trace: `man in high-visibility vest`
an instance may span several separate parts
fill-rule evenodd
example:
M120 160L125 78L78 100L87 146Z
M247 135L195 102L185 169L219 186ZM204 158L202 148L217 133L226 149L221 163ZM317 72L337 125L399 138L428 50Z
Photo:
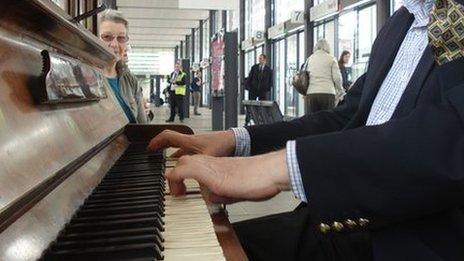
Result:
M183 122L184 118L184 101L186 93L186 76L187 76L185 72L183 72L182 66L180 63L176 63L174 73L173 71L168 79L168 83L170 84L169 91L170 97L169 97L171 113L170 111L170 118L165 122L173 122L176 114L176 109L177 109L180 121Z

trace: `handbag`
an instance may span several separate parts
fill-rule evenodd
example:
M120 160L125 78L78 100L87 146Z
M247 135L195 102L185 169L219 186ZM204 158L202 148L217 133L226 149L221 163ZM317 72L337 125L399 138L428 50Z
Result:
M293 75L292 82L293 87L302 95L306 95L309 86L310 80L310 75L308 71L306 70L307 64L309 59L307 59L305 63L302 66L299 71L298 71Z

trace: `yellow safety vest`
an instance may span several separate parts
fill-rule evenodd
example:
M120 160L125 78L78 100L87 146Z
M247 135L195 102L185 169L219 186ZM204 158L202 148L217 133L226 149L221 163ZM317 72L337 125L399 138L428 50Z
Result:
M185 96L186 94L186 85L177 85L175 89L175 94L177 95L181 95ZM175 82L182 81L182 79L186 74L183 72L182 72L178 74L175 80Z

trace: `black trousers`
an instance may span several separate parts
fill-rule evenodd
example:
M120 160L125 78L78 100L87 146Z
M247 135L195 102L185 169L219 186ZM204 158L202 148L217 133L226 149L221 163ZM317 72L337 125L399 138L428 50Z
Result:
M169 120L174 121L174 120L176 113L176 109L177 109L180 120L183 120L184 118L184 96L182 95L176 95L174 91L170 91L170 116Z
M368 261L372 260L372 250L370 236L370 232L331 233L323 234L317 230L318 224L313 224L307 207L299 207L294 211L236 223L233 225L238 237L249 259L253 261L293 260L318 261Z
M329 110L334 108L335 106L335 95L331 94L324 94L320 93L322 94L309 94L306 99L310 99L306 101L310 103L306 105L309 106L309 112L312 113L323 110Z

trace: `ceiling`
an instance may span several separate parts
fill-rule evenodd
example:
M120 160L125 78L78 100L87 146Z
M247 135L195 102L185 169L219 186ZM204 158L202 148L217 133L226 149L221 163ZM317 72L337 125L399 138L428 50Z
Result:
M117 0L117 7L129 21L129 29L130 43L133 52L151 52L157 49L172 49L183 40L185 40L185 36L191 34L191 29L199 27L200 20L208 19L209 14L209 10L185 9L179 9L179 0Z

